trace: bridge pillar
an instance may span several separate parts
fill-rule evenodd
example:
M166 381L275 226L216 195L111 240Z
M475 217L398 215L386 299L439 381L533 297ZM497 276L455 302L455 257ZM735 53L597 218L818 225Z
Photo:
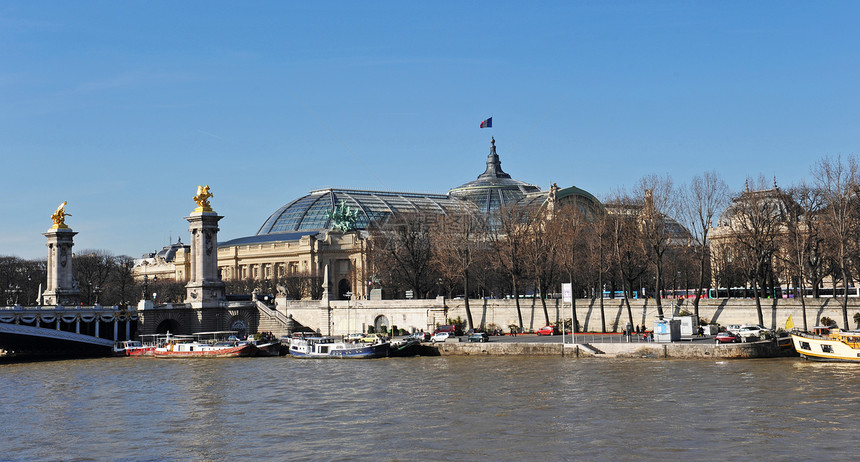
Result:
M43 294L44 304L49 306L58 305L72 306L78 304L80 299L79 289L75 285L72 269L72 259L73 236L77 234L64 225L56 225L43 234L47 239L47 245L49 249L47 263L47 287Z
M185 303L190 304L192 308L199 309L207 307L218 307L226 300L224 284L221 280L218 272L217 249L217 242L218 222L223 217L219 215L210 208L207 194L200 200L200 191L195 198L199 206L186 219L190 225L189 230L191 234L190 255L191 261L189 281L186 285L186 296ZM203 325L211 323L212 319L200 319ZM207 314L207 310L203 310L202 314ZM208 186L206 191L208 195Z
M98 317L96 317L95 321L94 319L95 325L95 337L99 337L99 327L100 323Z
M56 330L61 330L61 321L58 316L58 318L56 322Z
M115 318L113 322L113 340L116 342L118 339L118 320Z
M75 333L80 334L80 320L78 317L75 322Z
M130 320L126 319L125 326L125 340L131 340L130 335Z

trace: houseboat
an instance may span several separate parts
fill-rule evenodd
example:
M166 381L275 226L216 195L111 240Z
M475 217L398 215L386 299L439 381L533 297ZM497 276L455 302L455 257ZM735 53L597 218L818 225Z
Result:
M379 358L388 356L390 348L390 342L382 341L372 343L358 342L337 342L333 337L299 337L290 339L289 354L296 358L329 358L346 359Z
M168 336L164 345L154 349L153 356L157 358L210 358L255 356L258 348L253 344L238 340L235 331L198 332L190 336Z
M816 326L811 333L792 333L792 340L796 351L803 357L810 360L827 361L860 362L860 330L841 330L835 327Z

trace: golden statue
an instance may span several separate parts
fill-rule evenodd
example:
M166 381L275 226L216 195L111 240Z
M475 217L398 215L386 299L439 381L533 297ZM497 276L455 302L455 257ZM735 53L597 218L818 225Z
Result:
M64 221L66 216L70 216L72 215L65 212L65 207L68 201L64 201L56 210L52 215L51 218L54 224L52 227L54 229L67 229L68 227Z
M213 196L208 185L204 187L198 185L197 190L197 195L192 198L196 203L198 207L194 211L212 211L209 202L209 198Z

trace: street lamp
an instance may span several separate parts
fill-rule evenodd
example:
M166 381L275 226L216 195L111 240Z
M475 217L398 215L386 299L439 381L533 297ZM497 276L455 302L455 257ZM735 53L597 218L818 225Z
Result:
M144 286L143 295L143 299L147 301L148 287L148 279L149 281L148 275L145 274L143 278Z
M99 286L97 284L93 290L93 291L95 295L95 304L98 305L99 303L99 297L101 290Z

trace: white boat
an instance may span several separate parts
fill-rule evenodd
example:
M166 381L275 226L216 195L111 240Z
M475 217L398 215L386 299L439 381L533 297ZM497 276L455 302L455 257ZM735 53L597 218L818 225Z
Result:
M155 345L143 345L141 341L125 340L127 341L120 341L115 343L113 347L113 356L147 356L151 355L155 349Z
M814 333L792 333L792 339L795 350L803 357L810 360L827 361L860 362L860 330L850 330L844 331L834 327L819 326L812 329Z
M338 342L332 337L301 337L291 339L289 349L291 356L298 358L327 358L350 359L375 358L387 357L389 353L390 343L385 341L371 343L361 342Z
M170 334L150 334L150 335L140 335L141 341L128 340L124 341L119 341L114 344L113 351L113 356L152 356L156 347L163 345Z
M200 358L233 357L254 356L257 352L257 346L237 339L235 331L197 332L191 336L168 336L164 345L154 349L153 356L157 358Z

